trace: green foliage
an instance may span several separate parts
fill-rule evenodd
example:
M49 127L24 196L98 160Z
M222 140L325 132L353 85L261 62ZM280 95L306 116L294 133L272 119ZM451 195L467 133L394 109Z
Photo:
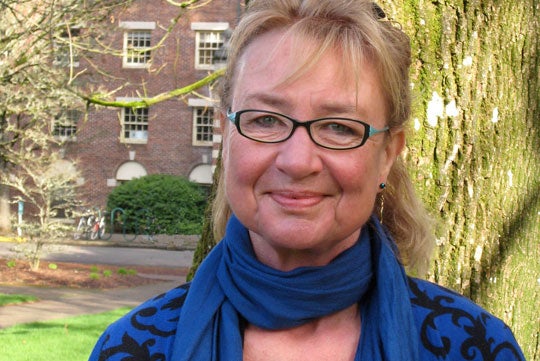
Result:
M0 294L0 306L30 302L34 302L38 300L35 296L28 295L14 294Z
M137 271L133 269L131 269L119 268L117 271L118 274L121 275L136 275L137 273Z
M108 325L128 312L130 308L121 308L116 310L99 314L80 316L45 322L40 322L18 325L0 330L0 337L2 341L2 351L0 359L14 361L23 361L27 360L40 361L59 360L82 361L88 360L89 355L99 336Z
M54 263L50 263L48 266L49 269L54 270L58 269L58 265Z
M122 217L122 225L127 233L148 234L200 234L202 227L204 210L206 205L206 196L203 188L183 178L170 175L151 175L132 180L114 189L108 197L107 210L111 212L118 208L122 208L124 214L114 212L115 222L118 217Z
M112 271L110 270L104 270L103 272L103 276L106 277L111 277L112 275Z
M6 262L8 268L14 268L16 265L16 261L14 260L8 260L7 263Z

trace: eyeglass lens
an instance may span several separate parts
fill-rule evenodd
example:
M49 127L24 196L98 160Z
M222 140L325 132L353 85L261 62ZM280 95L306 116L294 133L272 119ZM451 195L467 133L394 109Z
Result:
M367 138L366 134L369 132L369 126L363 122L351 119L341 118L323 118L305 122L299 122L282 114L264 111L252 110L245 110L236 113L236 122L240 133L249 138L258 141L272 143L284 141L290 137L298 126L302 126L308 129L311 139L317 144L324 147L335 149L347 149L361 146Z

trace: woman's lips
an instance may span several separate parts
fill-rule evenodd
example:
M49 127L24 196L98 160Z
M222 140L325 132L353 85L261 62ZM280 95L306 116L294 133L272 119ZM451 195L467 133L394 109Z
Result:
M299 209L304 208L312 207L320 203L324 199L325 195L321 193L313 192L299 191L274 191L269 193L272 199L281 206L285 208Z

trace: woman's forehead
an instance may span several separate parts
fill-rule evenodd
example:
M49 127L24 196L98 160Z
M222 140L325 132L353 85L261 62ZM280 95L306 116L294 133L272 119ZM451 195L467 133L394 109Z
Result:
M358 91L362 84L367 81L373 86L379 88L380 84L372 66L369 62L361 65L353 66L351 57L344 55L342 49L326 46L322 47L318 41L303 35L280 30L270 32L260 35L249 44L239 59L233 82L233 103L240 103L273 105L286 102L287 92L297 83L310 84L308 91L314 94L318 91L323 94L327 92L327 88L321 84L337 85L348 92L340 92L341 98L331 102L326 100L325 103L340 104L335 108L343 108L347 105L357 108L360 104L357 103Z
M351 56L346 56L347 52L335 45L323 44L318 40L300 33L293 32L286 29L279 29L267 32L257 36L245 48L238 60L235 71L235 79L242 78L246 73L255 74L275 80L285 86L307 75L321 62L328 63L329 59L340 64L338 67L334 67L336 81L354 81L356 70L360 68L360 64L353 66Z

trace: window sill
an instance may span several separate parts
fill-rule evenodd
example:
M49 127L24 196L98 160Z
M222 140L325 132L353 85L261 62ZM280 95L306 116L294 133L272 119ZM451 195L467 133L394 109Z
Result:
M123 138L125 139L121 139L121 143L132 144L147 144L148 142L148 140L146 139L135 139Z

